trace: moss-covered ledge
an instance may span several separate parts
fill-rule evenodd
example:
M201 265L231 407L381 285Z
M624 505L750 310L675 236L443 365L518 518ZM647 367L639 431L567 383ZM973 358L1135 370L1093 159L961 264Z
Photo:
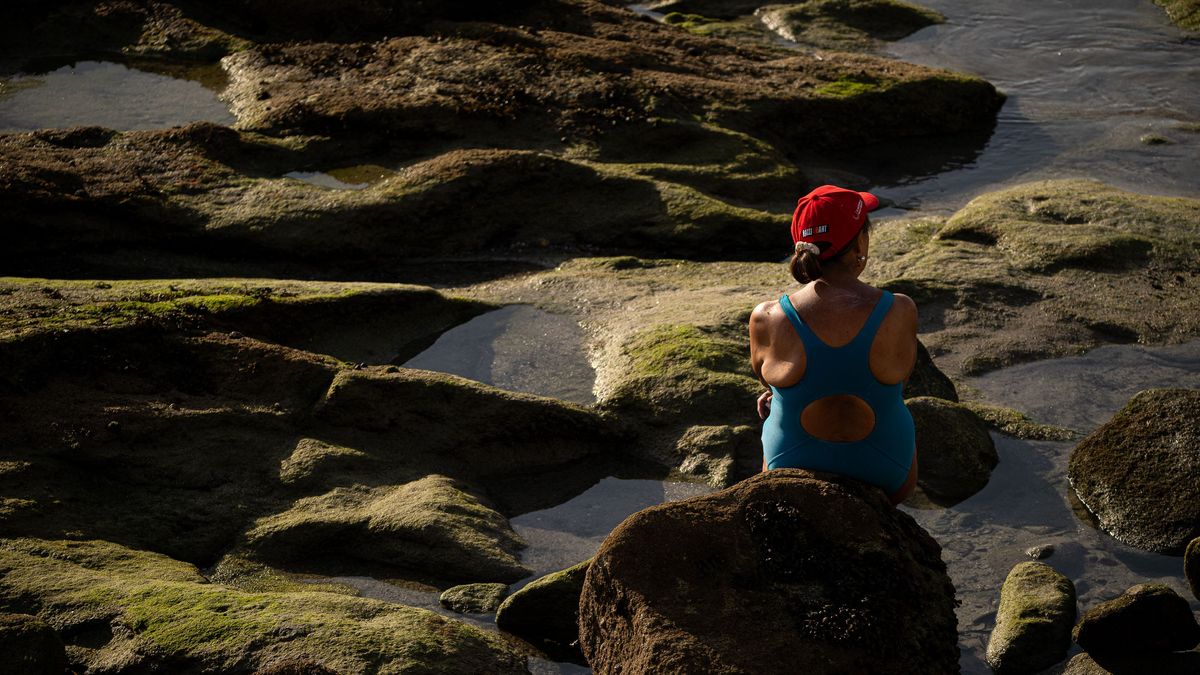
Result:
M217 672L252 670L291 660L318 664L339 673L399 672L450 673L475 672L524 673L527 650L496 635L418 608L326 592L247 592L209 583L195 567L157 554L126 548L108 542L5 539L0 541L0 605L4 610L37 614L62 634L73 666L78 669L124 669Z

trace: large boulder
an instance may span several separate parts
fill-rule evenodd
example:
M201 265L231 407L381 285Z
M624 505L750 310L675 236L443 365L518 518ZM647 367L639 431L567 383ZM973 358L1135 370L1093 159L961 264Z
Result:
M703 672L720 673L955 673L959 671L954 592L936 542L907 515L891 507L881 490L844 477L787 469L760 474L720 492L647 509L628 518L603 543L588 572L580 603L580 642L589 664L599 673Z
M1003 584L995 626L989 640L986 653L987 662L997 674L1037 672L1061 661L1066 655L1071 643L1071 630L1076 618L1076 593L1072 582L1047 564L1036 562L1023 562L1013 567Z
M580 597L586 574L591 562L590 558L566 569L542 577L530 583L505 600L497 611L496 621L498 628L523 638L559 660L583 662L578 643L578 616Z
M1087 611L1073 631L1074 640L1091 655L1102 654L1116 655L1189 650L1200 644L1200 628L1187 602L1167 586L1160 584L1140 584L1132 587L1119 597L1099 604Z
M918 487L932 500L938 503L952 504L972 496L987 485L991 472L999 461L994 444L984 423L969 408L943 399L931 397L917 397L905 401L915 422L918 459Z
M63 642L51 627L36 617L24 614L0 614L0 672L27 675L62 675L67 671L68 665Z
M1185 575L1188 581L1194 596L1200 600L1200 537L1196 537L1188 546L1185 553Z
M1109 421L1079 443L1070 456L1068 477L1081 502L1097 517L1102 528L1121 541L1144 550L1178 555L1200 531L1200 390L1174 389L1157 389L1140 392Z

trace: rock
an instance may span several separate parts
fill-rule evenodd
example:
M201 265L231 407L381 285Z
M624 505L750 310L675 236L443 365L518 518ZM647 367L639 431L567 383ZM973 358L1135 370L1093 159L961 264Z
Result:
M990 636L986 652L987 663L998 675L1038 672L1063 660L1071 645L1071 633L1076 617L1076 596L1074 586L1071 581L1048 565L1035 562L1022 562L1013 567L1002 586L995 627Z
M942 399L930 397L918 397L905 401L915 422L918 459L918 486L933 502L949 504L955 503L973 495L987 485L992 470L999 461L995 446L984 424L966 407Z
M925 27L944 22L943 16L931 10L895 0L809 0L794 4L770 5L759 8L755 13L769 29L785 39L805 44L834 49L867 49L879 40L897 40ZM688 3L704 0L683 0Z
M1182 29L1196 33L1200 33L1200 3L1196 0L1155 0L1155 3L1164 8L1172 21Z
M1025 550L1025 554L1033 560L1043 560L1054 554L1055 546L1051 544L1032 546Z
M336 672L318 662L305 659L289 659L281 661L276 661L259 668L253 675L338 675Z
M581 591L591 559L568 568L537 579L519 590L504 601L496 613L496 627L520 637L537 646L555 659L584 663L579 647L578 617Z
M955 673L959 670L954 591L941 560L939 545L907 515L891 506L881 490L843 477L785 469L757 475L719 493L651 507L628 518L604 541L587 574L580 604L580 639L585 657L596 672L750 672Z
M424 573L438 579L512 582L529 575L529 570L520 564L516 553L525 545L503 517L466 490L464 485L443 476L433 475L399 486L337 488L323 495L299 499L288 511L260 519L245 535L245 550L255 558L278 564L304 561L311 566L317 558L330 556Z
M927 219L882 222L872 232L872 260L863 275L863 281L910 295L920 308L922 339L938 357L938 365L952 377L971 376L1017 363L1072 354L1106 343L1178 343L1200 336L1200 259L1194 254L1200 235L1190 224L1200 218L1200 200L1159 197L1126 192L1089 180L1040 181L980 195L947 220Z
M1069 460L1068 477L1081 502L1097 517L1102 528L1120 541L1148 551L1178 555L1200 531L1200 390L1154 389L1140 392L1106 423L1077 445Z
M1056 675L1193 675L1200 672L1200 651L1178 653L1149 653L1130 656L1096 656L1085 652L1077 654L1060 670L1052 671Z
M1023 413L1013 409L989 405L976 402L968 402L962 404L969 409L981 420L989 426L1002 433L1017 438L1029 440L1057 441L1061 442L1079 439L1080 434L1068 428L1034 422Z
M1187 602L1166 585L1149 583L1133 586L1117 598L1099 604L1088 610L1073 631L1073 639L1091 655L1125 655L1146 652L1163 652L1189 650L1200 644L1200 628Z
M526 673L526 651L495 634L421 609L322 590L309 585L267 592L247 592L209 583L196 567L156 554L98 541L69 541L7 538L0 552L0 603L9 608L39 608L43 616L76 640L71 646L72 659L81 671L102 672L118 666L123 672L252 672L260 668L269 672L289 672L280 662L293 661L301 673L420 672L441 675L464 673Z
M0 672L27 675L62 675L68 671L68 664L63 642L55 631L43 621L34 616L22 614L0 614Z
M955 402L959 401L956 388L952 381L937 367L924 344L919 341L917 355L913 370L904 386L903 395L905 399L926 396L936 397Z
M479 614L496 612L507 592L508 586L500 583L476 583L456 586L446 589L439 597L440 604L448 609L460 613L472 613Z
M760 471L762 456L760 429L748 425L734 426L729 425L717 426L697 425L687 429L676 443L675 454L683 459L677 461L681 473L703 477L709 485L718 488L727 487Z
M1194 596L1200 600L1200 537L1196 537L1188 546L1185 553L1185 575L1188 581Z

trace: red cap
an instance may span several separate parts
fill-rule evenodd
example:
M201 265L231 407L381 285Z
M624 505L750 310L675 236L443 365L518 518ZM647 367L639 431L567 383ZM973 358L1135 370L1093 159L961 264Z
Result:
M818 245L822 251L818 259L826 260L831 258L842 250L857 236L866 220L869 212L879 207L879 201L875 196L865 192L857 192L830 185L822 185L800 199L792 219L791 230L793 242L806 242Z

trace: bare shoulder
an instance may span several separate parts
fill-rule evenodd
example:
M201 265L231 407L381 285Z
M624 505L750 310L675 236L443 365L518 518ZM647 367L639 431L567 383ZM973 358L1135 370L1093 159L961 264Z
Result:
M910 314L914 316L917 314L917 307L915 302L907 295L900 293L894 293L894 307L899 311L906 314Z
M761 303L754 308L750 317L750 326L752 331L758 329L763 329L770 325L781 313L778 300L770 300Z

